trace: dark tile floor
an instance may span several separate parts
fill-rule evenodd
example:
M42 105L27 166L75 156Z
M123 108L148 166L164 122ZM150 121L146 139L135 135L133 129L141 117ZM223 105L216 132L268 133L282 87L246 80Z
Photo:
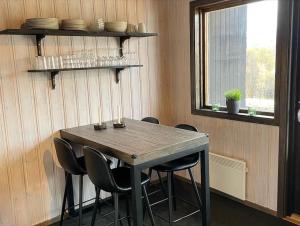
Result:
M218 195L212 194L211 197L212 226L294 226L294 225L275 217L256 210L245 206L241 204ZM181 198L191 201L195 201L190 185L180 181L176 181L176 192L178 197L177 204L177 210L175 213L175 217L180 217L193 210L193 207L179 200ZM153 207L153 209L157 226L164 226L169 224L160 218L164 217L166 220L168 216L167 207L167 202ZM187 219L174 224L174 226L197 226L202 225L199 223L201 218L200 214L195 214L195 215ZM99 213L95 225L103 226L113 221L113 214L105 218L104 219ZM65 220L63 226L77 226L77 218ZM83 221L85 226L90 225L91 216L91 212L84 213L84 219ZM102 214L109 212L112 210L110 203L102 207ZM124 202L122 202L121 207L122 211L121 215L125 217L124 208L125 210ZM160 198L161 195L154 195L150 198L154 201ZM148 217L146 214L145 224L150 226ZM128 226L126 220L123 221L123 226ZM51 226L57 226L60 224L54 224Z

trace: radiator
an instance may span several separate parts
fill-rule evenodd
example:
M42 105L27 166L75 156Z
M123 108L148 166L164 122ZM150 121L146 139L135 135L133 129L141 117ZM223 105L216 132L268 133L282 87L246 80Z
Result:
M215 154L211 153L209 155L210 181L210 186L215 189L229 195L237 198L241 200L245 200L246 196L246 176L247 170L245 161L238 160Z

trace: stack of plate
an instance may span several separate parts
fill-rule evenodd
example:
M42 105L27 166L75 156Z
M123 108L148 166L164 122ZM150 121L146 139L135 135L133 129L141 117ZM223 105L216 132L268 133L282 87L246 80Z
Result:
M87 28L85 21L81 19L66 19L62 20L61 28L65 30L86 30Z
M97 19L92 23L91 24L89 27L89 30L95 32L99 32L104 30L104 22L102 18L98 19Z
M29 18L31 19L26 19L25 23L22 27L29 29L59 29L59 22L57 18Z

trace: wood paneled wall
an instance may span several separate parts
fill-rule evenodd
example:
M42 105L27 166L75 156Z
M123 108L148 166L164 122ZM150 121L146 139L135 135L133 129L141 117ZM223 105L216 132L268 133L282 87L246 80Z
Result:
M103 18L107 20L127 20L131 23L145 22L149 31L161 33L158 37L145 39L133 39L126 43L125 47L137 53L140 62L145 67L138 69L134 68L122 72L120 85L114 82L114 72L107 70L64 72L57 76L57 86L55 90L51 89L49 75L43 73L37 74L30 74L26 72L30 67L30 59L36 56L35 37L15 36L0 36L0 201L1 205L0 218L0 226L29 226L59 216L64 184L64 175L57 161L52 140L60 129L96 122L98 117L98 108L100 104L104 121L116 118L118 104L122 106L123 116L138 119L150 115L161 118L163 122L168 123L168 92L165 84L168 84L166 60L167 46L162 44L167 40L166 25L163 20L166 14L167 1L162 2L158 0L41 0L0 0L0 29L11 28L18 28L26 18L35 17L81 18L89 22L97 18ZM44 53L48 55L56 55L84 49L103 48L99 50L99 54L107 54L106 48L117 47L117 38L71 37L47 37L43 43ZM94 196L94 189L85 177L84 199ZM78 184L76 179L73 184Z
M279 128L277 127L233 121L221 119L191 115L190 86L190 64L189 60L190 56L189 31L189 1L183 0L169 0L168 8L169 34L169 53L168 55L170 71L170 88L171 104L173 119L173 123L189 123L197 126L199 130L210 134L210 151L219 154L239 159L245 160L249 171L247 176L246 199L251 202L276 211L277 209L277 192L278 170ZM195 169L199 181L199 170Z
M137 119L150 115L159 117L163 123L172 124L185 122L193 124L210 134L210 147L212 152L246 160L249 170L247 181L247 201L275 210L277 209L277 184L278 138L279 129L275 127L191 115L190 110L189 27L189 1L182 0L29 0L0 0L0 29L19 27L25 18L36 17L83 18L88 22L100 17L106 20L127 20L132 23L145 22L149 31L158 32L159 37L146 39L133 39L126 43L125 47L137 52L140 63L144 64L143 68L126 70L122 72L120 85L114 83L114 72L107 70L64 72L57 77L57 88L51 91L49 76L42 73L33 75L26 72L30 67L30 61L36 54L34 37L14 36L0 36L0 201L1 205L0 218L0 226L24 226L36 224L59 215L64 183L64 175L57 161L52 141L59 129L97 122L99 104L105 120L115 118L117 106L121 104L124 116ZM107 54L106 47L117 47L117 38L71 37L47 37L43 44L45 54L50 55L63 54L82 49L103 48L98 54ZM85 177L84 198L91 198L94 194L94 189Z

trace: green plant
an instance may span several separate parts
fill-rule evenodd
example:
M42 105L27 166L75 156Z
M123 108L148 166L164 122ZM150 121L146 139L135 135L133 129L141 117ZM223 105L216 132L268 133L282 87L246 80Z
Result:
M238 89L231 89L233 90L229 90L225 92L225 96L226 100L237 101L239 101L241 98L241 91Z

